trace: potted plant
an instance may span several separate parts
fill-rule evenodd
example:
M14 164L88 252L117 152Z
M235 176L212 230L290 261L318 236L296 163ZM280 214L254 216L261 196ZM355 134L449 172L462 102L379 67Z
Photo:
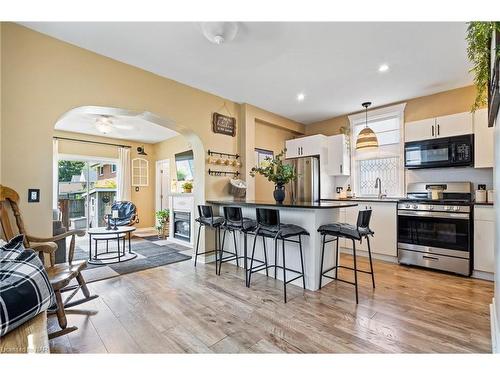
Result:
M182 187L184 191L184 193L191 193L192 191L193 185L192 181L187 181L182 184Z
M249 174L253 177L258 174L259 174L265 177L271 182L275 183L275 189L273 193L274 199L278 204L282 204L285 198L285 184L286 184L298 178L294 167L290 164L284 164L282 160L286 151L286 149L273 157L268 157L258 166L252 168Z
M472 112L488 104L488 86L490 78L490 65L491 61L490 48L491 39L494 31L500 32L500 22L483 22L475 21L468 24L466 39L468 44L467 49L468 58L473 65L471 71L474 76L474 83L476 87L476 95L472 110ZM496 49L497 56L500 55L500 49Z
M168 236L169 220L169 215L170 213L168 209L164 209L156 212L157 223L158 237L160 239L164 239Z

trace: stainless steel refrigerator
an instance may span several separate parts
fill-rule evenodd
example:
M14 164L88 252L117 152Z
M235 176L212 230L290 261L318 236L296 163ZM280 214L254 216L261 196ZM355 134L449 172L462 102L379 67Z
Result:
M290 193L292 201L299 201L312 202L320 200L320 178L319 159L316 157L304 157L302 158L290 159L286 161L288 164L292 164L295 168L298 177L295 181L290 183Z

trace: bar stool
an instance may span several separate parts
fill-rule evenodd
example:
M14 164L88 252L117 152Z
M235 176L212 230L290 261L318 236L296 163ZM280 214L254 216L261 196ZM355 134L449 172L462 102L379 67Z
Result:
M256 226L256 221L248 218L243 217L242 211L241 207L226 206L223 207L224 217L225 220L221 228L223 230L222 245L219 258L219 265L218 274L220 275L222 263L233 261L235 260L238 267L239 267L239 259L243 258L244 262L245 276L245 284L248 288L247 245L247 234L255 230ZM224 250L226 232L229 232L233 234L234 247L235 251L234 253ZM243 256L238 255L236 236L236 232L242 233L244 237L244 252ZM224 253L229 254L229 256L224 258Z
M216 275L217 273L217 259L220 241L220 227L224 222L224 218L219 216L214 216L212 206L206 205L198 205L199 217L195 219L199 224L198 235L196 247L195 261L194 265L196 268L197 261L197 257L201 255L213 253L215 252L216 258ZM210 228L215 230L215 249L199 253L199 247L200 235L202 226Z
M274 277L276 278L278 268L283 270L284 304L287 300L286 285L302 277L303 287L305 290L305 278L302 246L301 235L310 235L305 229L297 225L291 224L285 224L281 223L279 210L262 208L256 208L257 227L255 233L248 279L248 286L250 286L251 278L252 273L258 272L265 269L268 277L268 268L274 268ZM291 269L286 267L285 256L286 251L285 244L287 242L297 243L299 247L301 267L301 271ZM253 267L256 242L259 235L263 238L265 261L264 265ZM267 257L265 243L265 238L273 238L274 242L274 265L267 265ZM277 265L278 243L280 239L282 243L282 266ZM298 276L286 281L286 271L292 272L299 275ZM298 237L298 240L291 239L291 237Z
M371 209L359 210L356 226L346 223L335 223L323 225L318 228L318 232L322 235L322 244L319 289L322 287L322 278L325 277L335 280L341 281L355 286L356 304L358 304L358 291L357 272L371 274L373 288L375 288L375 284L369 236L373 236L374 232L369 227L372 211ZM338 256L339 240L340 237L352 240L353 248L353 262L354 268L340 265L340 260ZM364 237L367 242L370 267L370 271L362 270L357 270L356 255L356 248L355 241L361 241ZM336 241L335 257L336 261L335 266L323 271L323 266L325 247L325 243ZM350 269L354 271L354 283L350 281L338 278L337 275L338 268ZM328 276L327 273L335 269L334 277ZM327 241L326 235L335 237Z

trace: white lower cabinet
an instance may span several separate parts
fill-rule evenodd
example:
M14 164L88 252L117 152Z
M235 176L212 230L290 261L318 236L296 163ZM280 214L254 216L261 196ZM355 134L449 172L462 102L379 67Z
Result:
M474 208L474 270L492 273L494 272L494 245L495 231L494 208L493 206L484 206L476 205Z
M378 254L388 256L397 257L397 211L396 213L397 204L393 202L369 202L357 201L358 207L345 208L345 222L355 225L357 221L358 211L367 207L372 209L372 214L370 223L370 227L374 232L374 236L370 238L371 250L373 254ZM352 241L343 239L338 245L352 250ZM363 239L362 244L356 243L356 249L367 251L367 242Z

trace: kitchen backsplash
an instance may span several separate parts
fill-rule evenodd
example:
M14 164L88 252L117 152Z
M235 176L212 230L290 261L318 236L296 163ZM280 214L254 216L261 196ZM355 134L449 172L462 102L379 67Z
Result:
M413 182L444 182L469 181L473 182L473 188L475 191L478 187L478 184L486 184L487 189L493 189L493 168L485 168L477 169L470 167L465 167L463 168L437 168L429 169L407 170L405 172L405 184ZM335 186L340 186L346 189L347 185L351 183L349 177L336 177Z
M468 181L473 182L473 189L476 190L478 184L486 184L487 189L493 189L493 168L485 168L477 169L470 167L465 167L463 168L442 168L430 169L406 170L406 183L417 182L445 182Z

